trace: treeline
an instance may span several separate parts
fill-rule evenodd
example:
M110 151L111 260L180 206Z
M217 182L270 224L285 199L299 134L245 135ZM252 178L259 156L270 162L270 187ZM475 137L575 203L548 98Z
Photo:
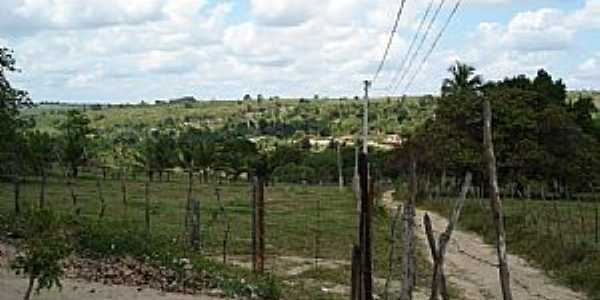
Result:
M573 101L568 101L565 84L560 80L554 80L550 74L541 69L533 79L522 75L498 81L484 82L480 76L474 75L475 68L459 63L449 69L452 76L443 83L440 98L436 99L434 113L411 133L408 140L394 156L395 166L401 171L411 158L417 160L424 187L431 186L443 191L448 184L448 178L461 178L466 171L471 171L474 175L475 186L484 186L487 179L483 159L483 132L482 103L485 98L491 102L493 116L493 139L497 155L498 177L505 193L524 196L533 193L544 198L549 193L563 197L575 192L589 193L600 184L600 123L593 118L597 111L592 98L583 96Z

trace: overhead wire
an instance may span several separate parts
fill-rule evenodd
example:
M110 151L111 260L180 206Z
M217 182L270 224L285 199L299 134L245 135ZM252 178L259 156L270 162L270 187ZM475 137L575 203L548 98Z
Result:
M390 49L399 24L400 19L405 7L406 0L401 0L401 3L397 13L396 16L387 44L385 48L383 56L373 77L371 81L372 84L376 81L383 68L389 54Z
M404 94L406 93L422 69L424 65L431 55L436 47L439 41L443 35L457 11L461 4L462 0L457 0L456 4L451 12L448 17L444 25L437 35L429 50L423 58L420 64L405 86L403 93Z
M433 16L429 22L425 32L421 39L417 48L411 57L409 63L407 67L402 74L401 78L396 84L392 92L393 94L402 83L406 77L410 72L413 66L415 61L423 47L426 40L442 8L446 0L441 0L435 11Z
M403 57L399 65L395 69L396 71L389 84L386 89L390 92L395 83L396 82L405 66L408 59L414 48L416 42L422 30L426 20L430 13L432 8L433 8L434 0L431 0L428 5L426 9L424 14L421 19L417 30L413 36L409 47Z

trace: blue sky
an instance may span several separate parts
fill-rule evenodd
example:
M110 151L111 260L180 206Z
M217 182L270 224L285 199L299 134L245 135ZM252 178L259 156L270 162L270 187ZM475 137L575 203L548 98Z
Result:
M16 87L28 90L35 101L54 100L81 102L137 102L191 95L204 99L237 99L246 93L297 97L326 96L353 96L361 93L361 80L371 78L381 57L400 0L250 0L228 1L206 0L4 0L0 2L0 45L14 49L22 73L10 75ZM374 87L375 95L437 93L449 65L457 60L472 64L488 81L524 73L531 75L543 67L556 77L563 78L570 89L600 89L600 0L465 0L433 53L419 69L420 62L457 0L447 0L412 68L401 83L392 82L396 75L422 15L430 0L406 0L406 6L386 64ZM443 0L433 0L435 6ZM416 79L407 86L412 76Z

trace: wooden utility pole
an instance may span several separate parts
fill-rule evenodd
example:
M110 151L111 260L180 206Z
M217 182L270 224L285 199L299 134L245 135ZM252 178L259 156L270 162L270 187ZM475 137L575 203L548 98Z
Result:
M371 85L371 82L365 79L364 84L364 102L363 123L363 152L364 154L368 154L368 136L369 126L368 122L369 120L368 116L369 112L369 89Z
M485 156L488 167L489 175L489 190L493 219L496 229L496 244L498 259L500 281L504 300L513 300L510 285L510 274L507 260L506 245L502 204L500 200L500 194L497 177L496 162L494 151L492 132L492 114L490 100L484 99L483 104L484 130L484 136Z
M361 201L360 237L361 267L360 265L362 283L361 294L361 300L373 300L372 287L373 283L372 278L372 267L371 244L371 233L372 211L372 203L369 199L368 159L366 153L361 153L359 156L359 171L360 179Z
M357 199L358 235L358 245L354 245L352 259L352 291L351 296L353 300L372 300L373 296L372 285L373 287L372 270L371 240L372 204L370 200L369 184L368 145L368 102L369 98L368 93L370 85L370 81L364 81L364 100L363 123L362 150L360 154L357 146L356 150L357 159L355 167L355 176L353 182L353 188Z

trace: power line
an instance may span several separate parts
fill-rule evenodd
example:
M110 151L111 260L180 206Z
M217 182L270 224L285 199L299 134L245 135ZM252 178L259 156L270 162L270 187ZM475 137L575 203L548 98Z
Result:
M390 50L393 39L398 27L399 23L399 21L403 12L405 6L406 0L402 0L398 11L396 16L395 21L390 34L384 53L381 61L375 73L371 82L374 83L382 70Z
M449 25L452 19L460 6L462 0L458 0L456 4L447 19L446 22L436 37L428 52L423 58L417 70L410 79L404 89L403 94L405 94L412 84L428 59L433 52L443 34Z
M410 72L414 63L426 40L440 12L446 0L442 0L436 9L432 18L428 24L426 31L422 37L416 50L411 57L411 58L407 67L404 71L400 79L396 84L394 88L392 93L394 93Z
M410 45L401 62L398 66L394 75L387 88L390 92L394 84L398 79L405 66L408 59L414 48L416 42L430 13L433 6L434 0L431 0L428 5L426 9L425 13L421 19L417 30L413 36Z

